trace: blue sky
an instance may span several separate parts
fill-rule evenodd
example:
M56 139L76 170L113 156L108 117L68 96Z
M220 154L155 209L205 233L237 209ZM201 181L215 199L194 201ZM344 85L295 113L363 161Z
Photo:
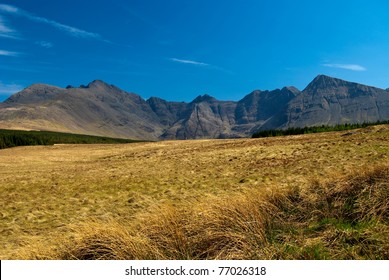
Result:
M22 0L6 1L0 0L0 101L15 92L34 83L44 83L65 87L70 84L76 86L100 79L130 92L134 92L146 99L154 95L172 101L189 101L201 94L209 94L221 100L238 100L255 89L268 90L293 85L302 90L319 73L382 88L389 88L389 1L349 1L337 0L331 1L196 0L96 0L92 1L68 0Z

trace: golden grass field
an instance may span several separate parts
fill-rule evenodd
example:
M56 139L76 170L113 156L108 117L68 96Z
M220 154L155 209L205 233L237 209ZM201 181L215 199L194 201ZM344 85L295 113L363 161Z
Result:
M172 141L111 145L65 145L22 147L0 150L0 259L389 259L389 219L388 215L389 193L389 126L382 125L348 132L334 132L294 136L254 139Z

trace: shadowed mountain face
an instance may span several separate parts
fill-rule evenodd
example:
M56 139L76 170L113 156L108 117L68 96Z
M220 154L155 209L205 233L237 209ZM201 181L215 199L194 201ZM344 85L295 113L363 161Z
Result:
M226 101L219 101L208 95L199 96L190 103L180 102L171 102L155 97L145 100L138 95L126 92L112 85L99 81L94 81L86 86L61 88L42 84L35 84L12 96L0 104L0 128L46 130L78 133L116 137L152 140L247 137L257 130L329 124L367 122L389 119L389 91L319 75L301 92L292 86L270 91L253 91L238 102Z

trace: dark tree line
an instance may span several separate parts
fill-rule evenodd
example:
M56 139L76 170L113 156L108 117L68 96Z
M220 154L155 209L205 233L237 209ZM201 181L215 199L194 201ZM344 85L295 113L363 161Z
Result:
M0 130L0 149L13 147L20 146L43 145L66 144L104 144L125 143L129 143L136 142L136 140L114 138L94 136L76 134L42 131L29 131L7 130Z
M389 121L379 121L372 123L350 124L341 124L333 126L328 126L324 125L320 126L315 126L299 128L290 128L283 130L265 130L259 131L253 134L251 138L257 138L268 137L281 136L294 135L325 132L336 131L341 131L362 128L374 125L385 124L389 124Z

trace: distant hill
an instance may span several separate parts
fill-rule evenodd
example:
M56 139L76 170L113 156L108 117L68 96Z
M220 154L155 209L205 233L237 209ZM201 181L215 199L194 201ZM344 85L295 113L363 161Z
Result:
M171 102L155 97L145 100L136 94L126 92L117 87L98 80L92 82L86 86L61 88L42 84L35 84L12 96L0 104L0 128L11 129L44 130L123 138L151 140L214 138L249 137L254 132L262 130L353 123L372 122L389 119L389 91L346 81L322 75L318 75L302 92L292 86L270 91L255 90L237 102L229 101L220 101L208 95L199 96L189 103L183 102Z
M125 92L118 88L100 81L94 81L87 85L77 88L69 87L65 89L47 85L37 84L31 86L7 99L0 106L0 128L43 130L125 138L144 139L157 139L163 132L163 128L160 124L159 120L147 102L137 95Z

